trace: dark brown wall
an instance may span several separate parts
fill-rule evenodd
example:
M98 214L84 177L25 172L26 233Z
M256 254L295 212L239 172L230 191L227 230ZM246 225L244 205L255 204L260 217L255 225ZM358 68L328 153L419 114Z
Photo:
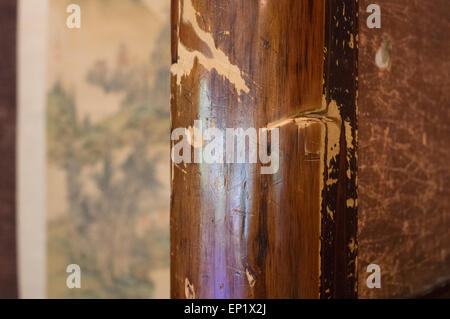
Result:
M17 298L16 261L15 234L15 151L16 107L16 0L2 0L0 3L0 37L1 41L0 56L0 298Z
M382 8L382 29L367 29L365 8L374 1L360 0L359 119L359 292L360 297L402 297L418 294L450 277L450 104L450 62L449 58L450 46L448 39L450 4L448 0L433 0L421 1L399 0L394 1L382 0L376 1ZM366 285L366 266L371 263L379 264L382 272L382 289L368 289ZM383 70L375 65L375 56L380 47L389 58L390 66Z

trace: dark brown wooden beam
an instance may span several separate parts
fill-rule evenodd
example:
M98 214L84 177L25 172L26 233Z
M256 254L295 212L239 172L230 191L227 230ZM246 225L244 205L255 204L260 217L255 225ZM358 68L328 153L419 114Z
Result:
M335 157L330 159L326 165L328 169L326 176L330 182L323 188L322 215L321 252L322 267L321 272L321 298L356 298L357 294L356 261L358 244L357 239L357 165L356 161L357 141L357 121L356 116L358 63L358 1L350 0L348 1L326 1L325 24L325 50L323 94L327 105L335 104L338 109L340 120L338 143L335 147L339 148ZM328 141L330 152L334 142Z

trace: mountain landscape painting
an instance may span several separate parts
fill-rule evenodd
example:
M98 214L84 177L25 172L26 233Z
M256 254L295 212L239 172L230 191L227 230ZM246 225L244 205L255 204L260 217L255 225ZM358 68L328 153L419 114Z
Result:
M49 49L46 116L47 138L47 257L48 298L169 298L169 141L169 84L170 50L169 1L107 0L80 0L81 27L72 29L64 26L69 15L65 9L73 1L51 0L49 6ZM66 284L66 267L71 264L78 264L81 270L81 289L69 289Z

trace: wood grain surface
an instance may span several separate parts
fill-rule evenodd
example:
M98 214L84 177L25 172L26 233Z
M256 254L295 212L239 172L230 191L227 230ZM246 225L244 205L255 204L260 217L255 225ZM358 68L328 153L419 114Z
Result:
M418 296L450 277L450 152L448 147L450 135L450 83L449 72L450 68L448 32L450 25L450 3L445 0L414 1L402 0L392 1L384 0L376 1L381 7L381 29L367 29L365 8L373 1L361 0L360 29L359 153L359 263L359 293L362 298L380 298ZM369 289L366 285L366 266L372 262L381 266L381 289ZM381 58L376 63L377 53Z
M357 285L356 258L358 249L357 228L357 209L358 205L357 190L357 121L356 117L358 78L358 1L351 0L347 1L326 1L325 26L325 49L323 93L328 107L328 118L334 119L337 129L328 124L327 144L325 166L325 186L322 190L321 258L322 262L321 293L321 298L357 298Z
M15 154L16 102L16 0L5 0L0 2L0 36L2 40L0 55L0 152L1 156L0 165L1 178L0 179L0 298L17 298L17 292L16 247L15 204L15 168L16 158Z
M355 296L356 212L355 174L356 126L356 95L357 1L299 1L277 0L257 1L235 0L228 1L172 0L172 96L171 107L172 129L194 127L194 120L201 120L205 128L278 128L280 136L280 169L275 175L261 175L261 164L172 164L171 223L171 293L174 298L322 298Z

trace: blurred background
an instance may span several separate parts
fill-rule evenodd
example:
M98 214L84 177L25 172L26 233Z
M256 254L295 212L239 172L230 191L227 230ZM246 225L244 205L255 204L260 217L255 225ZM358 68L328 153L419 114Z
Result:
M72 12L66 12L71 0L20 0L18 4L18 138L18 196L17 226L19 297L35 298L169 298L169 292L169 133L170 1L136 0L79 0L81 28L69 28L66 23ZM66 284L68 264L79 264L83 289L68 289Z

